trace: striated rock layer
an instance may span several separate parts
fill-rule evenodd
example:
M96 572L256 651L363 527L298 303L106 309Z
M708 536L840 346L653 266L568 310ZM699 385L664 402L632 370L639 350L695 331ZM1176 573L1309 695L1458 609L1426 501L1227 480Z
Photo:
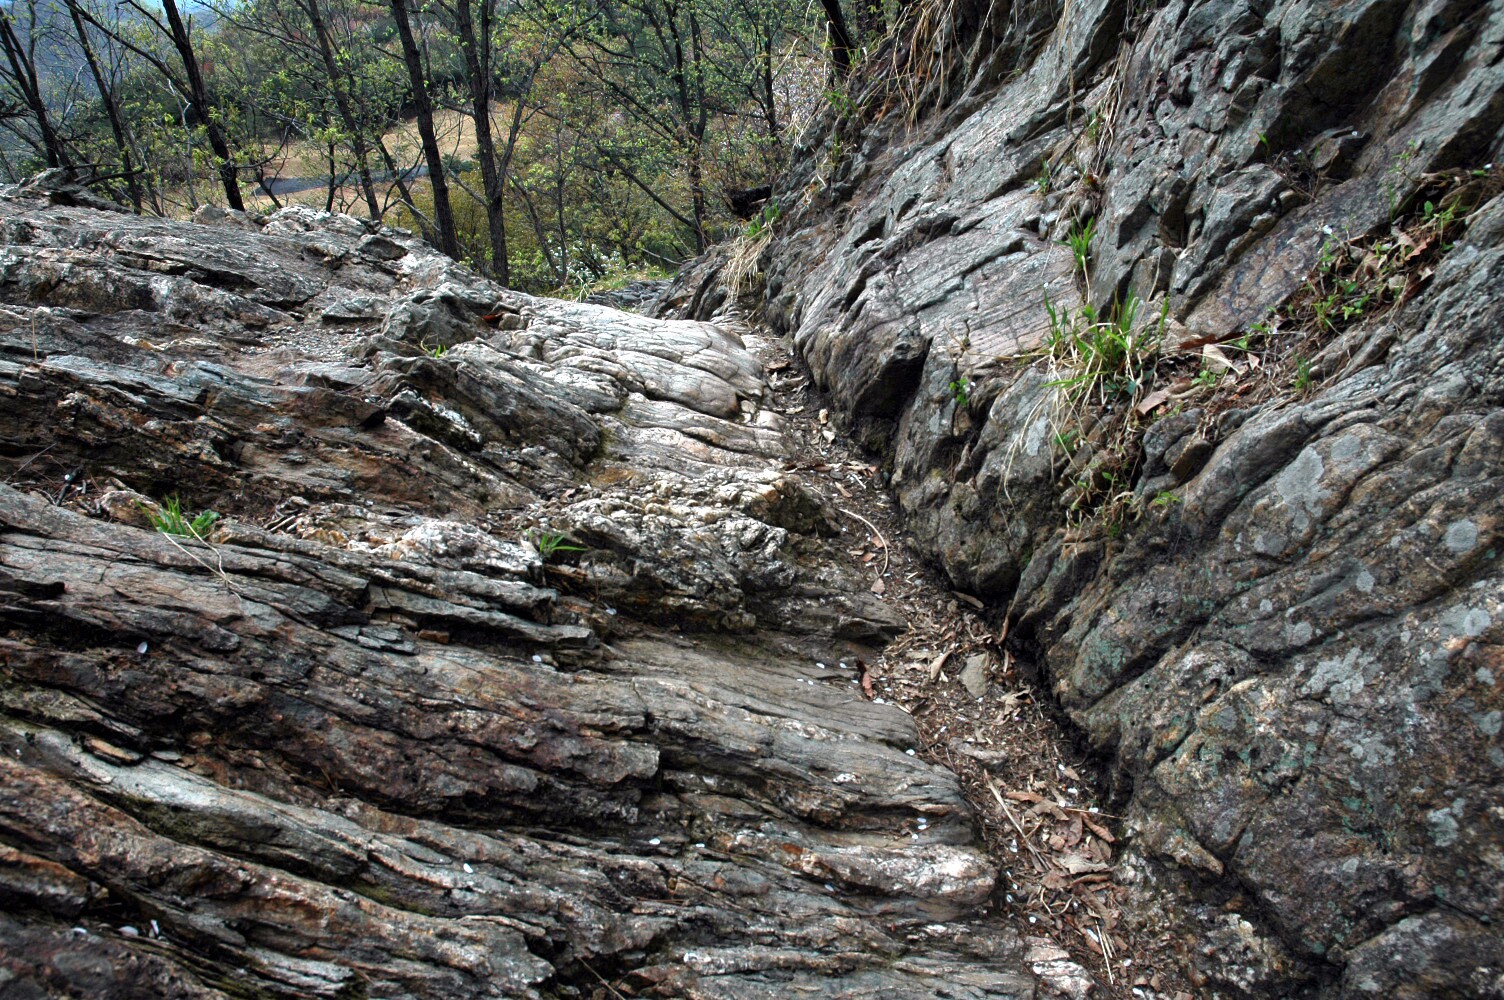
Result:
M914 758L907 716L859 697L854 658L901 623L831 552L838 528L784 462L785 442L758 364L734 335L710 324L662 321L502 292L394 231L293 209L260 223L208 211L201 226L111 214L64 187L0 190L0 994L10 997L506 997L590 995L605 984L650 997L1032 997L1016 937L984 915L994 879L953 776ZM175 494L190 518L209 507L225 515L205 540L152 531L145 512Z
M1035 660L1059 704L1108 763L1134 839L1124 877L1190 902L1180 932L1191 961L1221 995L1504 996L1504 568L1504 198L1504 4L1495 0L1182 0L1058 2L945 4L921 39L884 51L912 91L874 71L853 99L877 125L837 122L785 190L780 234L763 256L768 309L863 439L889 456L894 487L920 541L958 584L1006 611L1011 643ZM1216 391L1160 382L1178 401L1150 397L1113 477L1071 488L1113 444L1092 427L1122 427L1121 396L1071 404L1050 355L1047 302L1069 314L1084 300L1105 312L1133 295L1143 317L1165 313L1165 345L1187 350L1255 334L1255 352L1291 365L1281 377L1204 354ZM1439 233L1431 265L1395 280L1358 268L1351 276L1401 304L1375 319L1345 317L1340 337L1287 311L1338 247L1372 251L1405 219L1412 233ZM1434 227L1448 183L1477 183L1449 229ZM722 299L711 273L676 300L703 316ZM1081 283L1067 236L1093 218L1088 280ZM1117 519L1081 511L1083 488L1117 503Z

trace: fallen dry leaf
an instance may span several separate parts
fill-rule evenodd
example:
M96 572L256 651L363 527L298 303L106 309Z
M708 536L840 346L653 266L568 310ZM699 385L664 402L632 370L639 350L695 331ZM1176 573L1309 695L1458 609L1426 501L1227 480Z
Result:
M1242 374L1242 368L1215 344L1207 344L1202 347L1203 365L1213 372L1232 372L1236 374Z
M1166 388L1161 388L1145 396L1135 407L1135 412L1140 416L1146 416L1165 402L1170 398L1170 390Z

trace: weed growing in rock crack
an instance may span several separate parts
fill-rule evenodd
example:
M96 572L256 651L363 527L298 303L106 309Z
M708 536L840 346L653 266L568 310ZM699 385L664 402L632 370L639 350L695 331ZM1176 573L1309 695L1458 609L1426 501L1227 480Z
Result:
M1052 191L1053 183L1052 168L1047 160L1041 166L1039 173L1034 178L1032 183L1037 193L1041 196L1046 196Z
M436 359L444 357L448 349L442 344L438 344L430 347L425 343L419 345L432 357Z
M781 207L777 199L770 199L764 206L760 212L747 222L744 233L749 240L756 240L766 232L771 233L772 228L781 216Z
M1412 140L1398 156L1388 170L1383 187L1387 204L1389 218L1392 222L1399 216L1404 199L1402 195L1403 186L1411 180L1409 169L1411 163L1418 154L1421 147L1419 140Z
M1105 118L1101 109L1094 109L1087 118L1085 129L1085 135L1088 142L1096 142L1101 131Z
M1077 427L1056 432L1054 440L1068 459L1061 502L1073 523L1080 524L1095 517L1113 535L1142 511L1130 488L1141 453L1137 405L1151 382L1168 321L1168 302L1164 303L1157 320L1140 324L1141 301L1132 294L1104 314L1088 303L1073 312L1045 301L1051 324L1047 344L1049 360L1058 376L1045 384L1061 392L1067 409L1075 411Z
M543 560L548 561L557 554L568 552L582 552L587 551L586 547L574 544L569 539L567 535L563 533L547 532L536 530L528 534L527 541L536 549Z
M1150 502L1150 506L1163 510L1179 504L1183 502L1182 498L1177 494L1169 490L1160 490Z
M959 378L950 382L947 387L951 395L959 407L964 408L969 407L971 383L964 378Z
M1088 266L1090 258L1090 243L1095 234L1095 218L1088 218L1083 221L1078 221L1069 234L1063 244L1070 248L1074 257L1077 270L1084 278L1088 273Z
M192 537L202 541L220 518L219 514L211 510L205 510L190 518L183 512L180 499L176 494L162 500L160 512L142 505L142 509L155 529L161 534Z
M1068 372L1047 384L1064 390L1073 401L1082 402L1093 396L1104 406L1123 393L1136 400L1146 386L1168 322L1168 299L1164 303L1157 321L1141 327L1136 323L1142 300L1130 293L1127 299L1117 303L1105 317L1089 304L1084 304L1075 312L1057 308L1046 298L1050 327L1047 343L1050 358Z
M1309 389L1312 383L1311 359L1299 355L1295 360L1295 377L1293 383L1293 389L1298 394L1303 394Z

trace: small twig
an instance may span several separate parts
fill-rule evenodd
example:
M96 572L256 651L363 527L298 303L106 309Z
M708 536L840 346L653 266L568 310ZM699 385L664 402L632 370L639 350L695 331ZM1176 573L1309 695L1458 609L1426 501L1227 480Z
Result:
M597 972L582 958L577 958L581 965L588 971L608 990L616 997L622 1000L626 1000L626 997L621 993L609 982Z
M1098 941L1104 961L1104 965L1110 985L1115 985L1112 967L1112 947L1103 921L1099 916L1097 920L1098 926Z
M218 549L204 539L196 535L192 536L211 550L215 555L217 566L211 566L181 544L173 534L166 532L158 532L180 551L212 574L217 576L235 598L240 606L240 613L244 614L243 599L224 570L222 556Z
M4 481L7 484L27 468L34 462L49 452L56 444L49 444L49 445L29 458L13 471Z
M843 508L836 508L841 512L863 523L872 533L882 548L884 563L878 574L880 577L886 573L889 567L889 554L888 545L883 535L871 521L860 515Z
M1031 843L1027 834L1012 813L997 786L989 776L984 779L988 788L992 793L1006 817L1018 833L1023 844L1030 852L1041 866L1041 872L1049 871L1050 867Z

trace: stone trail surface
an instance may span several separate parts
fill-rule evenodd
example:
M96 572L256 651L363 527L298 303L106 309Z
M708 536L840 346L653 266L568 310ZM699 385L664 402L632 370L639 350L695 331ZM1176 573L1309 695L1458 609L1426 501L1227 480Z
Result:
M0 991L6 997L557 997L620 994L673 997L1034 997L1018 936L987 912L996 877L954 776L913 756L913 722L894 706L869 703L838 662L893 637L903 623L831 549L839 533L829 508L783 465L788 445L759 364L727 330L505 293L394 231L293 208L260 223L211 212L194 225L110 213L58 183L0 190ZM175 493L190 513L212 508L225 516L205 540L153 531L143 509Z
M883 456L910 530L956 585L1007 617L1009 639L1108 766L1131 836L1119 876L1188 904L1161 925L1181 942L1201 983L1221 996L1504 996L1504 569L1504 197L1504 4L1496 0L1199 0L1002 3L966 0L941 6L932 37L885 48L850 97L860 113L808 137L781 192L779 231L762 256L767 319L790 337L844 425ZM1133 295L1146 318L1168 308L1159 403L1068 406L1057 380L1078 372L1051 352L1048 302L1068 314L1085 301L1104 311ZM1301 327L1291 312L1337 248L1354 248L1368 263L1345 275L1373 294L1356 317ZM728 296L711 266L667 299L694 316L709 317ZM1429 264L1399 275L1375 269L1377 248L1405 238L1437 244ZM1085 282L1064 242L1090 219L1094 227ZM1126 517L1093 516L1093 490ZM1202 363L1217 342L1238 365ZM1448 203L1459 215L1443 233L1434 224ZM919 80L917 95L891 89L893 80ZM1445 197L1477 181L1465 202Z

